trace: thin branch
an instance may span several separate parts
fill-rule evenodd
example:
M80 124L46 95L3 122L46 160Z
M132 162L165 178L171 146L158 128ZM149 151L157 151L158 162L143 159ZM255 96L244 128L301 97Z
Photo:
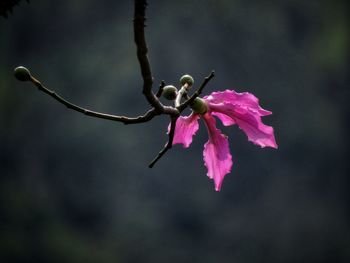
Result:
M187 84L181 87L175 100L175 107L181 112L188 106L192 104L197 97L199 96L206 85L214 76L214 71L212 71L204 80L203 82L195 93L190 97L189 97L187 93L188 89L189 88ZM178 118L179 117L172 117L171 125L169 133L169 137L168 141L164 147L150 164L149 167L152 168L157 161L171 148L172 148L173 139L176 126L176 122ZM183 97L187 100L184 103L180 104Z
M134 28L134 36L137 52L137 56L140 66L143 83L143 93L146 99L153 108L149 110L143 115L133 118L123 116L119 116L92 111L78 106L68 101L59 95L43 86L38 80L31 76L29 71L23 67L19 67L15 69L15 74L16 78L22 81L30 80L38 89L49 95L68 108L89 116L121 122L125 124L129 124L140 123L149 121L154 117L158 115L165 114L169 115L171 119L171 125L168 137L168 141L163 149L158 154L154 160L150 163L149 167L153 167L154 165L172 146L176 126L176 122L181 113L187 106L191 105L194 101L201 93L203 89L210 79L214 77L214 72L211 73L204 81L195 93L190 98L187 94L188 85L186 84L182 87L175 101L175 107L165 106L160 102L159 98L162 94L165 83L162 81L156 94L152 92L153 79L150 65L147 54L148 50L146 42L144 29L145 27L145 12L147 4L147 0L135 0L134 18L133 22ZM181 103L183 98L186 98L185 102Z
M59 95L43 86L38 80L31 76L29 71L23 67L19 70L24 71L24 75L29 76L29 80L42 91L66 106L66 107L89 116L121 122L125 124L130 124L146 122L150 120L157 115L164 113L175 117L180 115L179 111L176 108L162 105L158 98L153 93L151 89L152 88L153 80L150 66L147 55L147 47L144 34L145 10L147 5L146 0L135 0L134 29L135 41L137 49L137 56L140 64L142 76L144 81L143 92L147 100L154 107L142 115L137 117L131 118L123 116L120 116L93 111L80 107L66 100ZM158 94L160 94L165 84L163 80Z
M159 98L160 98L163 92L163 90L165 86L165 82L163 79L160 84L159 88L156 94L156 97Z
M179 111L181 113L187 106L192 104L196 98L200 95L202 91L208 82L214 77L215 73L216 72L212 71L209 76L205 77L204 81L194 94L187 100L180 105L176 107Z
M135 8L133 24L134 24L134 38L137 49L137 57L139 61L142 76L143 80L143 93L150 105L159 110L162 110L162 106L159 101L155 96L152 91L153 79L150 65L147 54L148 52L144 31L145 25L145 10L147 6L146 0L135 0Z
M139 61L142 76L143 80L143 93L149 103L153 107L159 112L170 115L178 116L180 114L176 108L172 107L167 107L162 104L159 100L157 96L152 92L153 79L150 65L149 60L147 55L148 49L146 42L144 29L145 27L145 10L147 6L147 0L135 0L134 21L133 19L134 29L134 38L137 49L137 57Z
M168 137L168 141L164 147L158 154L153 161L149 164L149 168L152 168L155 164L168 150L172 148L174 135L175 134L176 122L178 118L179 117L173 117L172 115L171 119L170 132L169 130Z
M41 91L49 95L59 102L66 106L68 108L84 114L88 116L111 120L121 122L125 124L134 124L139 123L146 122L150 120L155 116L161 114L158 112L154 109L152 109L148 111L143 115L134 118L130 118L128 117L102 113L83 108L76 105L68 101L53 91L48 89L44 86L38 80L31 76L30 77L30 81Z

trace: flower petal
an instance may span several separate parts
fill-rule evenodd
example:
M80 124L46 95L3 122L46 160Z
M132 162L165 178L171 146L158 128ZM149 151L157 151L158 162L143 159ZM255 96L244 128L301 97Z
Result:
M263 147L267 147L278 148L275 140L273 128L262 123L261 116L257 111L253 111L248 108L244 106L238 105L234 105L226 103L219 104L208 104L211 111L226 115L233 119L236 124L245 132L248 137L248 140L259 146Z
M207 113L202 116L206 124L209 136L209 141L205 144L203 154L205 165L208 170L207 176L214 180L215 188L216 191L220 191L223 180L226 174L227 174L231 171L232 163L232 157L230 153L229 148L228 140L227 136L223 135L220 130L216 128L216 122L214 118L209 114L211 113Z
M195 134L197 131L199 127L198 123L199 115L197 114L192 113L192 114L186 117L181 116L177 119L175 131L174 135L173 144L183 144L184 149L189 147L189 146L192 142L192 138ZM169 132L170 126L169 124L168 132Z
M204 97L209 103L213 103L218 104L223 103L227 103L235 105L240 105L248 108L253 111L255 111L261 116L266 116L272 114L272 112L265 110L264 109L260 107L258 98L256 97L252 94L247 92L239 93L238 93L233 90L224 90L226 91L218 92L214 92L208 96Z
M211 114L219 118L225 127L226 126L230 126L236 124L235 120L229 116L226 115L219 112L211 112Z

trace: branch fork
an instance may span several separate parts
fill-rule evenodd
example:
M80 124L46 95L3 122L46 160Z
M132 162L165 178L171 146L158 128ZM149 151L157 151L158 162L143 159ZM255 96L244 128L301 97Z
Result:
M146 42L144 30L145 26L145 12L147 4L146 0L135 0L134 18L133 22L134 28L134 39L137 50L137 56L139 63L143 80L143 87L142 92L151 107L151 108L142 115L135 117L120 116L98 112L83 108L68 101L53 91L42 85L40 81L33 77L27 69L23 67L17 67L15 70L15 76L18 80L25 81L30 81L41 91L47 94L70 109L74 110L88 116L115 121L124 123L125 124L134 124L147 122L151 120L156 116L165 114L170 116L170 129L168 135L168 140L164 147L157 155L149 165L151 169L155 164L168 150L172 148L176 125L176 122L182 111L192 104L198 96L199 96L206 85L214 76L214 70L204 80L197 90L190 96L188 96L188 91L191 87L193 83L185 83L184 82L175 99L175 106L166 106L161 103L159 99L161 96L166 83L162 80L155 95L152 90L153 80L151 69L147 54L148 52L148 48Z

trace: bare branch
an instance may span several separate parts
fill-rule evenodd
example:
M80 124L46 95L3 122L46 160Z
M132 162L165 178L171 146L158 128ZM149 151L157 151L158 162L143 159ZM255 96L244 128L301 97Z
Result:
M133 118L129 118L124 116L119 116L92 111L91 110L80 107L68 101L53 91L48 89L44 86L38 80L31 76L30 77L30 81L41 91L49 95L59 102L66 106L68 108L84 114L88 116L111 120L121 122L125 124L134 124L139 123L146 122L150 120L155 116L161 114L158 112L154 109L149 110L145 114L138 117Z
M164 86L165 88L165 82L166 81L162 80L158 90L156 94L156 97L159 98L160 98L163 92Z
M134 27L134 38L137 49L137 57L139 61L142 76L143 80L143 93L150 105L159 110L162 110L162 106L158 99L155 96L152 91L153 79L150 65L147 54L148 52L144 31L145 25L145 11L147 4L146 0L135 0L135 4L134 21L133 19Z
M164 147L158 154L153 161L149 164L149 168L152 168L155 164L168 150L172 148L174 135L175 134L176 122L178 118L179 117L173 117L172 115L171 119L171 123L170 130L168 134L168 141Z
M134 21L133 19L134 29L134 38L137 49L137 57L139 61L142 76L143 80L143 93L149 103L153 107L158 111L170 115L179 115L178 110L172 107L165 107L154 94L152 91L153 79L150 65L147 54L148 52L148 48L146 42L144 30L145 26L145 10L147 6L147 0L135 0Z
M186 84L181 87L175 100L175 105L177 109L178 109L180 113L188 106L192 104L197 97L199 96L206 85L214 76L214 71L212 71L209 76L206 77L203 82L195 93L190 97L187 95L188 85ZM169 137L168 141L164 147L158 154L154 160L150 163L149 167L152 168L157 161L171 148L172 148L173 139L176 126L176 122L178 118L179 117L172 117L171 126L169 133ZM187 100L184 103L180 104L183 97Z
M169 106L164 106L159 99L163 91L165 85L165 81L162 81L156 94L154 94L152 90L153 80L151 69L148 57L148 50L145 37L145 12L147 4L147 0L134 0L135 4L133 26L134 24L134 36L137 52L137 56L140 66L143 83L143 93L146 99L153 108L149 110L143 115L132 118L93 111L80 107L68 101L59 95L43 86L38 80L31 76L29 71L23 67L17 67L15 70L15 76L18 80L25 81L29 80L40 90L49 95L68 108L84 114L88 116L117 121L126 124L140 123L149 121L154 117L158 115L165 114L169 115L171 120L171 125L168 137L168 141L162 150L158 154L154 160L149 164L150 169L172 146L176 126L176 122L181 113L187 106L191 105L194 101L201 93L203 89L210 79L214 77L214 72L211 73L203 82L196 92L190 97L188 96L187 92L189 87L188 84L184 84L179 92L175 101L175 107ZM181 104L183 98L187 100Z

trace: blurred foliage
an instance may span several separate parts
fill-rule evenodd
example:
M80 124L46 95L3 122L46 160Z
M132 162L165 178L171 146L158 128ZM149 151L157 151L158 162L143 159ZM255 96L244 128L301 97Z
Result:
M156 87L163 78L169 84L177 85L179 76L189 72L198 84L214 68L217 75L205 91L206 95L215 90L234 89L238 91L250 91L260 98L262 106L275 114L264 121L275 128L279 150L261 149L249 143L243 133L235 127L220 127L229 137L234 160L233 170L225 179L222 192L216 193L203 165L202 152L207 135L203 124L190 149L175 147L152 169L147 168L148 163L165 143L168 118L160 118L146 124L131 126L90 118L68 110L26 83L17 82L12 75L15 66L24 65L47 86L77 104L94 110L132 116L141 114L149 107L141 93L141 78L136 57L132 28L133 1L63 1L37 1L18 7L10 19L0 19L0 262L350 262L349 157L349 33L348 0L310 1L295 0L279 1L208 0L204 1L149 1L147 36Z
M2 16L6 18L8 17L8 12L11 13L13 12L13 8L14 6L19 4L20 0L3 0L1 1L0 2L0 16ZM28 2L29 4L29 0L25 0Z

